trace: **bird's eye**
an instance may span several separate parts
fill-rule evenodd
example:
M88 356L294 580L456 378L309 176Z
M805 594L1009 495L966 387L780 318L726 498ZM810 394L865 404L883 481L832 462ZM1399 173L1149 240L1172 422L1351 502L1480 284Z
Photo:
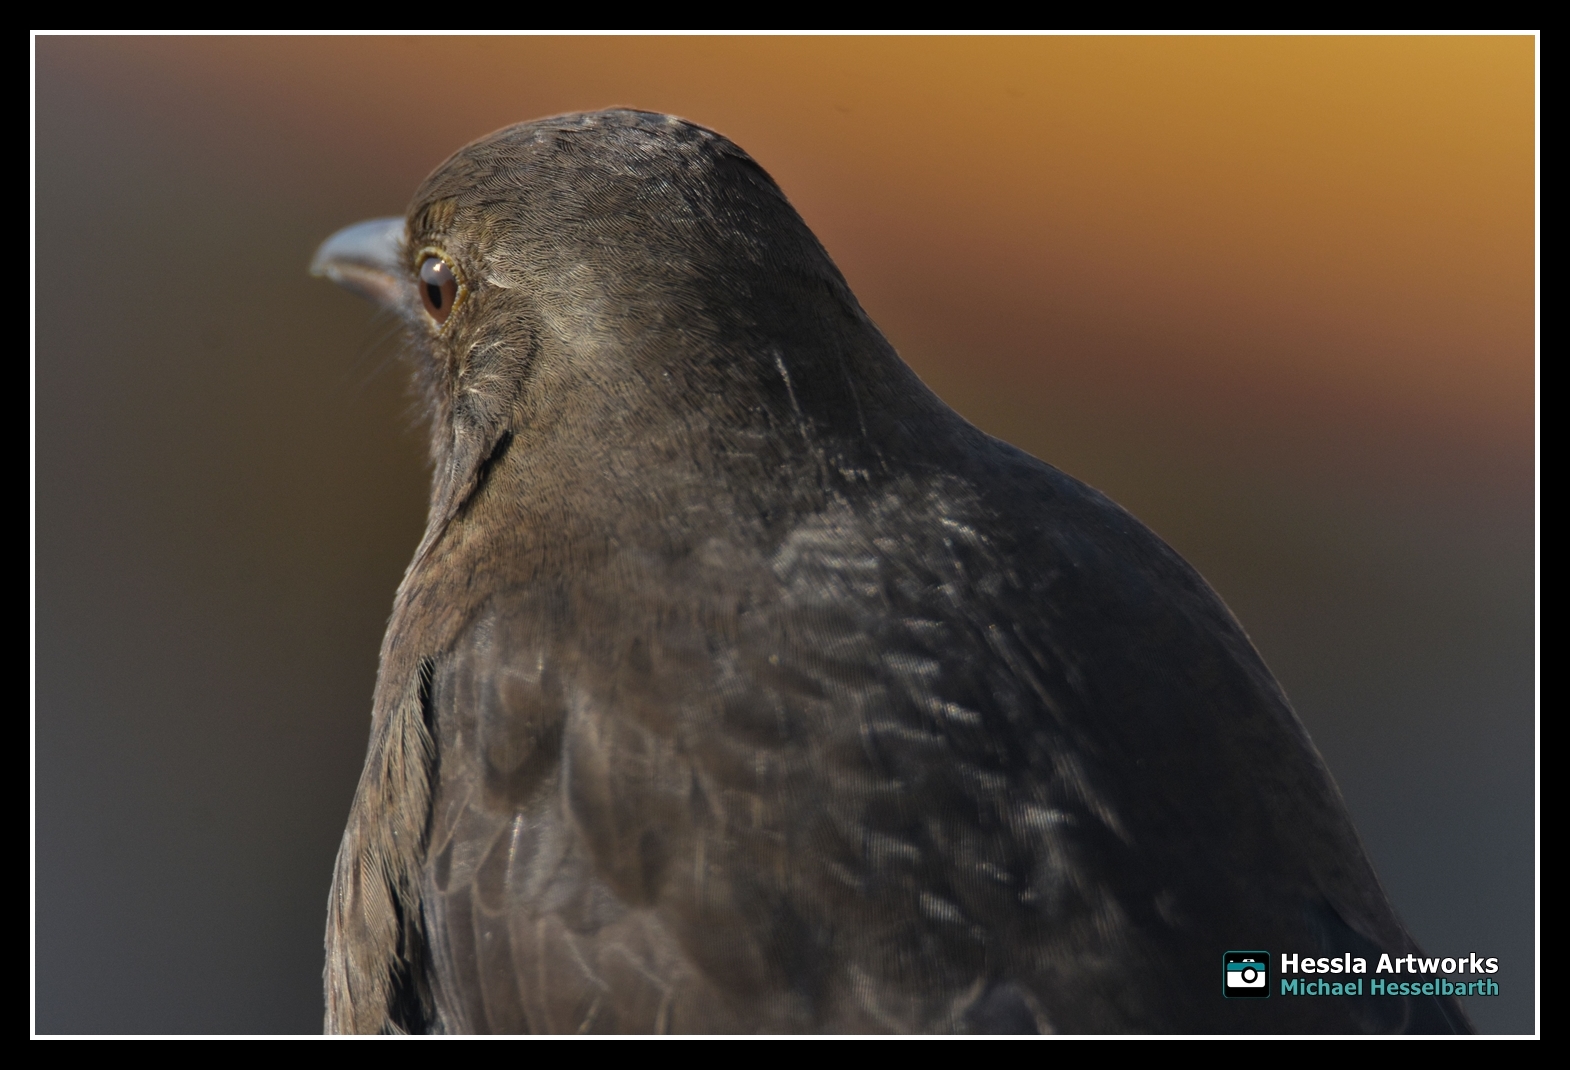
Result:
M419 268L419 290L425 309L438 325L444 323L450 313L458 292L458 283L453 271L447 262L438 256L426 256Z

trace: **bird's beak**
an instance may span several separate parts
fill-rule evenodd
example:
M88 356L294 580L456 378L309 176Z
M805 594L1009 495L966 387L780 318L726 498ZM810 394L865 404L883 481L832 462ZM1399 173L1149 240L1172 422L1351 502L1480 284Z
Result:
M391 309L400 307L410 286L407 269L403 261L405 238L405 220L401 217L385 217L357 223L336 232L319 247L311 263L310 274L327 278L348 290Z

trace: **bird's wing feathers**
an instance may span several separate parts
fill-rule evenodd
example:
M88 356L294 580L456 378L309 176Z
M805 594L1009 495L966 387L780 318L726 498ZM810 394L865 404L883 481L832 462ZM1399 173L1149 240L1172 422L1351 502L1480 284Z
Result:
M844 514L804 520L766 556L708 547L730 559L722 592L671 586L668 573L617 585L614 603L582 587L548 596L517 590L497 596L440 666L432 691L439 752L425 895L443 1018L452 1029L952 1029L989 986L988 926L1033 879L1036 859L1017 845L1060 840L1059 825L1106 820L1081 784L1062 791L1036 777L996 719L1011 716L987 695L989 625L961 620L944 601L962 602L966 577L914 574L896 563L920 556ZM625 984L657 993L621 999L605 979L614 962L628 963ZM1039 893L1067 901L1074 894L1056 887ZM672 588L695 596L669 605ZM588 635L593 648L561 639Z
M993 545L981 526L984 504L952 480L906 485L804 518L765 552L708 543L685 557L613 563L616 583L498 593L440 666L432 691L440 753L424 894L442 1024L457 1031L945 1030L975 1028L1159 1029L1212 1012L1215 953L1305 931L1277 920L1313 899L1317 853L1340 851L1342 830L1305 825L1288 847L1263 798L1325 776L1295 720L1224 608L1173 554L1104 500L1060 477L1055 528L1080 538L1025 547ZM1119 573L1102 555L1188 576L1193 598L1165 598L1175 577ZM1106 636L1143 635L1149 644L1106 654ZM1204 957L1205 992L1186 992L1194 956ZM1221 919L1217 904L1249 903L1260 907ZM1121 555L1118 540L1144 541L1139 554Z

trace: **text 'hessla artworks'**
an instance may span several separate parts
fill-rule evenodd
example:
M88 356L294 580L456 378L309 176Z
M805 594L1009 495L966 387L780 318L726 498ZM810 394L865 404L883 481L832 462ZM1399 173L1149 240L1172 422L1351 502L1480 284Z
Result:
M1370 972L1368 959L1348 953L1337 956L1317 956L1282 953L1279 957L1279 973L1274 985L1271 976L1272 957L1269 951L1227 951L1223 957L1223 994L1228 998L1266 998L1273 993L1284 996L1498 996L1501 990L1495 975L1500 972L1499 958L1471 953L1456 957L1393 956L1381 953Z

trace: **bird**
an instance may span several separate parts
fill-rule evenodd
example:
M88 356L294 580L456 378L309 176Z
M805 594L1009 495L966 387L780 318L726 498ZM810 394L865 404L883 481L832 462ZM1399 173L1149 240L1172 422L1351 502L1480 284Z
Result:
M334 1033L1440 1033L1472 1030L1455 997L1370 994L1375 960L1420 953L1381 886L1333 778L1279 685L1220 596L1159 537L1102 493L972 425L926 388L864 311L827 252L766 170L724 135L672 115L611 108L512 125L463 147L423 181L406 215L348 226L320 246L311 270L379 303L404 325L415 391L429 419L431 482L426 528L397 590L379 661L367 754L333 872L325 947L325 1030ZM1312 998L1226 988L1223 958L1259 948L1266 977L1286 955L1362 963L1360 995Z

